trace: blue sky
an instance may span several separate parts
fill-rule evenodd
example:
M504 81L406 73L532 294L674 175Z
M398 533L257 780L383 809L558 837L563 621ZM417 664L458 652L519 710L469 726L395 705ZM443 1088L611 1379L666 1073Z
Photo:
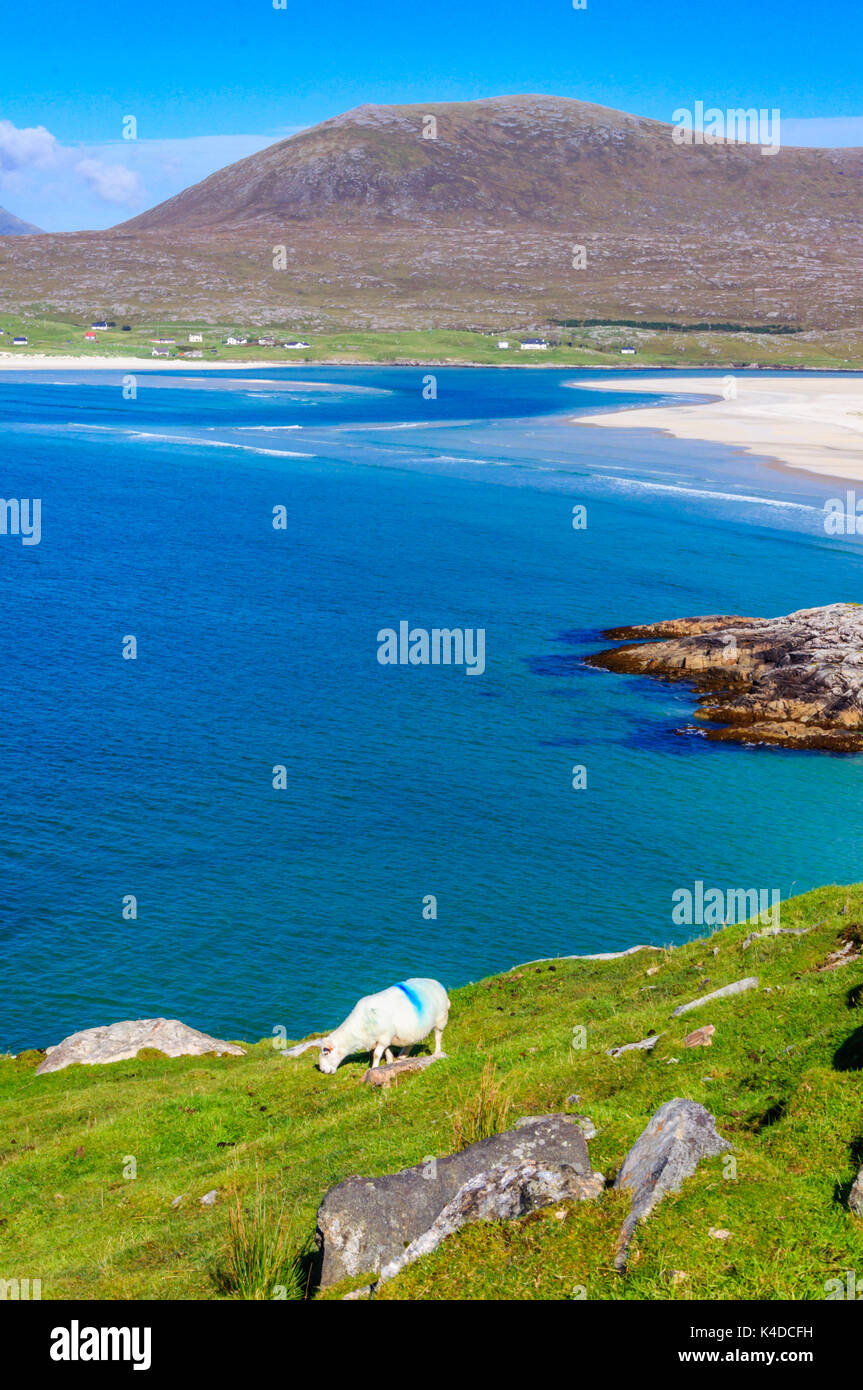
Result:
M700 5L693 0L591 0L577 11L570 0L321 0L288 0L286 9L274 9L273 0L148 0L143 4L97 4L90 0L41 0L38 5L4 7L0 81L0 204L50 230L109 226L263 145L363 102L432 102L520 92L545 92L587 100L668 121L676 108L695 104L780 108L784 143L863 145L863 11L860 0L732 0ZM122 121L129 114L137 119L137 141L122 140Z

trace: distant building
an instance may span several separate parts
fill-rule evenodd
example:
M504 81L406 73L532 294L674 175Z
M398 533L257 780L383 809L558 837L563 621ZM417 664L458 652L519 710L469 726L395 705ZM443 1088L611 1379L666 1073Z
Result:
M12 342L13 340L13 345L27 345L28 341L27 336L14 336Z
M188 338L188 343L203 343L203 334L199 333L189 333Z
M246 345L247 339L243 337L233 336L234 335L226 337L225 342L226 345Z
M165 348L153 347L151 350L151 357L170 358L171 354L169 349Z
M101 331L107 331L108 327L108 323L105 321L100 321L98 322L94 322L90 325L92 330Z
M276 340L270 337L258 338L258 345L265 347L276 347Z
M284 347L291 350L308 349L310 345L308 342L297 340L293 340L285 342Z
M122 332L127 332L131 331L131 326L129 325L123 325L121 329Z
M510 342L506 339L500 339L497 343L498 349L506 349L510 347Z
M182 357L187 359L192 358L197 358L199 359L203 357L203 350L181 350L179 355Z
M158 344L175 346L175 339L163 337L160 337L149 341Z
M624 346L620 351L622 355L635 355L636 351L635 347L629 346Z
M520 342L520 350L546 350L549 345L547 341L542 339L527 339Z
M95 341L96 337L96 333L93 331L88 331L84 333L85 340L91 340Z

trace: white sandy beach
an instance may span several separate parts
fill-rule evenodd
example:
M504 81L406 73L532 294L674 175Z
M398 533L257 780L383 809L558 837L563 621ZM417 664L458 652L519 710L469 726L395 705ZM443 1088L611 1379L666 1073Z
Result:
M126 356L66 356L45 354L19 355L0 351L0 370L28 371L111 370L126 372L182 370L191 375L205 371L244 370L248 368L278 368L298 365L289 359L278 361L215 361L203 359L163 359Z
M678 438L720 443L796 468L849 481L863 481L863 375L855 378L832 375L765 377L727 375L710 380L695 377L645 374L623 382L619 379L590 381L590 387L595 390L684 394L712 397L709 402L675 403L659 407L625 406L602 415L572 418L571 424L661 430Z

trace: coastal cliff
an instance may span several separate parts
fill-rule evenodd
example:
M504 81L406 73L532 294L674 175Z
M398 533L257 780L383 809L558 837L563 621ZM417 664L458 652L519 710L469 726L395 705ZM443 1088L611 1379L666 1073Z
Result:
M587 664L607 670L690 682L698 697L695 719L716 726L698 731L710 740L845 752L863 751L863 605L845 602L801 610L776 618L711 615L605 630L605 638L626 644L588 657Z

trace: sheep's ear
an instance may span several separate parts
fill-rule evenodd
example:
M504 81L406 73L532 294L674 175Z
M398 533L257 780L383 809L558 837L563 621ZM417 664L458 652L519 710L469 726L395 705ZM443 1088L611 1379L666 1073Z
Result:
M283 1050L283 1056L295 1058L299 1056L306 1051L315 1047L319 1048L323 1045L328 1042L328 1038L324 1037L305 1041L291 1048Z

